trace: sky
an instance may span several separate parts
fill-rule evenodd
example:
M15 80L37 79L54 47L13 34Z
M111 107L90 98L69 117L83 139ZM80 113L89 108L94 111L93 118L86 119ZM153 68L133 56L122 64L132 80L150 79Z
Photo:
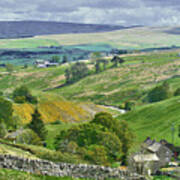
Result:
M102 24L110 24L128 26L134 25L157 26L176 25L180 25L180 0L0 0L0 21L17 20L34 20L51 21L70 22L79 23Z

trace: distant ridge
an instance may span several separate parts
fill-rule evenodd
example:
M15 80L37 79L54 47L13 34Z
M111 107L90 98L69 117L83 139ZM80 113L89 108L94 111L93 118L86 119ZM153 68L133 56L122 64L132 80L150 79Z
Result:
M40 21L0 21L0 39L19 38L31 37L39 35L59 34L79 33L87 33L104 32L116 30L124 29L127 27L112 25L85 24L75 23L56 22Z

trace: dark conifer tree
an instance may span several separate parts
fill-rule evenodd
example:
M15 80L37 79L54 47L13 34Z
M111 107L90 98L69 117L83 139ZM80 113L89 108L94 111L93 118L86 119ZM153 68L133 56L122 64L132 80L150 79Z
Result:
M45 140L47 133L47 131L43 122L41 118L41 114L39 112L37 108L36 108L34 113L32 115L32 120L30 124L27 126L34 131L42 140Z

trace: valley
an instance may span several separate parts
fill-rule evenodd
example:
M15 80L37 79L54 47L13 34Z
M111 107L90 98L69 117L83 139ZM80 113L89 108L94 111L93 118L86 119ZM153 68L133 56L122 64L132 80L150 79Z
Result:
M26 39L4 40L0 40L0 64L4 64L0 69L0 97L2 102L7 103L7 109L3 109L3 104L0 103L2 110L0 110L1 114L5 111L9 112L8 102L12 105L11 118L3 116L0 119L1 130L0 133L0 154L22 157L26 157L30 159L41 159L48 160L52 162L59 162L77 164L92 164L108 166L114 168L123 168L127 163L127 158L132 154L140 150L141 145L148 136L157 141L165 140L177 147L180 146L179 130L180 122L180 114L179 110L180 106L180 82L180 59L179 38L177 34L172 32L170 28L153 28L138 27L130 29L109 32L86 34L52 35L40 36ZM57 66L40 68L33 63L38 59L49 60L56 56L61 60L66 54L68 61L64 63L59 62ZM0 173L9 175L12 179L21 176L21 173L13 170L0 169ZM41 173L34 175L22 173L23 178L29 177L31 179L42 179ZM32 123L34 117L37 121L41 119L39 130L43 126L42 132L38 135L38 128ZM113 50L128 50L124 53L116 54ZM44 176L43 179L62 179L59 178ZM30 131L32 126L37 129ZM159 43L156 45L155 38ZM96 58L91 56L96 54ZM45 131L45 137L42 135ZM153 177L155 180L159 177ZM99 56L98 53L104 54Z

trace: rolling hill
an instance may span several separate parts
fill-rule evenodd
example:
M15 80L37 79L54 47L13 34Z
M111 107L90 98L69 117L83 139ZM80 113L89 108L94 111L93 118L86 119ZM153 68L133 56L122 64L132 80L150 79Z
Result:
M178 136L178 130L180 123L180 97L176 97L157 103L155 103L148 105L142 107L119 117L120 121L122 119L127 121L132 129L136 134L136 139L138 143L140 143L146 139L147 137L151 137L153 139L159 140L164 139L168 140L168 141L177 145L180 146L180 139ZM176 128L175 129L174 136L174 142L172 139L172 127Z
M103 32L121 29L123 29L126 27L120 26L107 25L89 24L81 24L71 23L59 22L39 21L1 21L0 24L0 39L20 38L31 37L38 35L58 34L81 33Z
M89 44L108 44L114 47L121 49L137 49L156 48L165 47L176 46L180 46L180 38L178 33L178 27L137 27L135 28L131 28L113 31L111 32L92 33L86 34L87 33L81 34L71 34L65 35L67 34L59 35L38 36L34 38L37 39L42 39L54 40L60 44L61 45L68 45Z

